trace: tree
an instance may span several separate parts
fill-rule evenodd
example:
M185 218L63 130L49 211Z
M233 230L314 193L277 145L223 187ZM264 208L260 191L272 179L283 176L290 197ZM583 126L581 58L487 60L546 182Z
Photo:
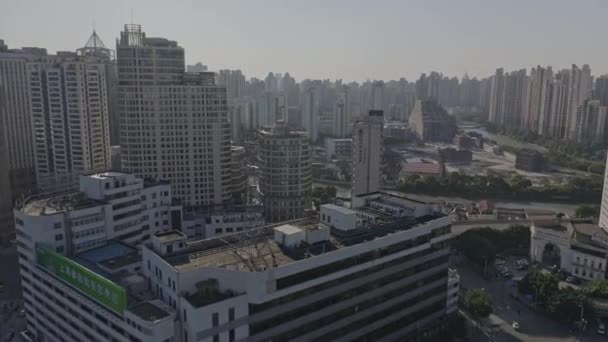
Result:
M479 233L481 229L488 229L486 228L476 228L465 232L458 237L455 245L456 249L463 253L469 260L480 265L484 265L484 263L488 263L493 261L498 251L495 245Z
M492 311L492 301L491 297L488 292L482 289L472 289L467 292L466 299L466 304L467 308L472 315L476 317L487 317Z
M577 208L575 212L575 216L579 218L595 218L599 216L600 210L600 206L598 205L582 205Z
M590 297L606 299L608 299L608 281L606 280L596 280L591 283L585 290L586 294Z
M518 287L519 292L527 294L533 295L537 304L545 308L550 307L555 296L557 296L559 291L559 278L553 274L548 274L538 271L534 271L529 273L519 282Z
M327 186L325 187L317 187L313 188L312 194L312 198L314 203L317 208L321 205L331 203L334 201L337 193L337 189L333 186Z

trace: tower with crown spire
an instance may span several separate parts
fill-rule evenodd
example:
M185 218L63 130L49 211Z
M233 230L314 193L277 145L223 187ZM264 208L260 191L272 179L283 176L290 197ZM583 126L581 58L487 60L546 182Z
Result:
M78 55L85 56L92 56L106 58L110 60L114 60L114 50L107 48L101 39L98 35L94 29L90 37L82 48L77 49Z

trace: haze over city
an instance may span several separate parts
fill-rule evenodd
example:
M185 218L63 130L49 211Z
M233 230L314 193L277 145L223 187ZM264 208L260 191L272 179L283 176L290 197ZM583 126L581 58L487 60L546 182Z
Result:
M605 38L608 1L362 1L358 0L264 1L0 1L0 340L34 342L154 342L383 341L420 342L604 342L608 323L608 49Z
M605 43L605 15L608 11L608 2L599 0L569 1L486 1L482 0L448 1L378 1L316 0L303 2L265 1L86 1L71 0L51 1L17 1L1 0L0 5L0 32L9 46L44 46L51 52L68 50L80 45L94 27L107 46L114 49L114 40L123 24L132 22L143 26L151 37L170 37L186 48L186 63L191 64L200 61L209 66L210 70L240 69L249 77L263 78L270 72L288 72L297 79L342 79L347 82L371 79L416 79L422 72L439 71L446 75L461 77L466 71L470 76L487 77L498 67L513 70L540 65L552 65L556 68L567 68L572 64L590 64L597 76L608 72L608 47Z

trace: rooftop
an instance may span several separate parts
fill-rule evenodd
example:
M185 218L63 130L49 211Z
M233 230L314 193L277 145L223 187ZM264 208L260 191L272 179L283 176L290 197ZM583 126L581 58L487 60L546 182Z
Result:
M172 230L173 231L163 232L159 232L155 234L155 237L162 243L166 243L168 242L187 239L186 235L178 231Z
M193 293L186 296L186 299L196 308L204 306L227 299L238 295L238 293L231 291L220 291L219 289L217 280L212 278L200 282L196 284L197 288L197 291Z
M77 210L94 207L107 204L107 202L88 198L82 193L78 192L60 192L62 193L46 194L30 197L15 206L17 209L21 209L25 214L32 216L39 216L56 214L56 213L73 210Z
M387 217L378 224L370 225L347 231L332 229L329 240L311 245L303 241L300 247L287 249L279 245L274 239L274 228L287 229L309 230L318 229L321 224L317 218L310 218L276 224L210 239L188 242L188 247L182 252L165 257L165 260L179 271L186 271L199 268L208 267L225 268L230 270L247 271L260 271L281 266L316 255L351 246L402 231L408 230L437 218L444 217L440 214L436 214L417 218L391 218Z
M285 224L278 227L274 228L275 231L278 231L286 235L291 235L301 233L303 232L303 230L299 228L289 224Z
M407 163L403 165L403 172L414 172L425 173L440 174L442 170L442 166L440 164L430 163Z
M322 207L320 208L326 208L331 210L336 211L344 215L347 215L356 214L356 212L350 209L340 206L333 204L325 204L320 206Z
M574 241L580 244L585 245L586 248L590 248L598 252L605 253L606 251L606 244L600 241L608 241L608 237L605 231L598 226L597 224L590 221L584 220L572 220L571 222L573 229L573 235Z
M119 177L124 177L129 175L128 173L124 173L115 171L107 171L109 172L96 173L89 175L89 177L99 179L109 179Z
M158 305L157 301L144 301L144 302L137 304L133 306L129 307L129 311L146 321L155 322L169 316L169 312L162 308Z
M559 231L566 231L567 227L563 224L562 220L554 217L539 216L541 217L529 217L535 227L554 230Z
M136 248L117 241L110 241L105 245L86 251L77 255L74 259L88 268L99 273L107 273L102 270L105 269L112 271L134 263L140 262L141 258Z

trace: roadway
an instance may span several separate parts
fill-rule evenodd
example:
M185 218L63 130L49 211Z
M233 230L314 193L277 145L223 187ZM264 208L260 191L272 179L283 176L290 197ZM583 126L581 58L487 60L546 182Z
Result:
M532 310L509 295L510 287L504 279L488 280L483 279L480 275L469 266L467 260L453 258L452 267L456 268L460 275L460 288L482 288L489 292L492 297L495 312L481 322L488 336L487 341L504 342L514 342L518 341L527 342L591 342L608 341L607 337L596 334L593 325L583 335L579 336L568 327ZM516 332L512 327L513 320L519 322L521 328Z
M19 311L23 308L22 304L20 280L18 266L18 260L15 245L8 247L0 247L0 258L1 262L0 271L0 281L3 285L2 291L0 291L0 340L5 341L9 332L12 331L16 334L14 341L19 341L18 333L26 328L26 323L25 318L18 316Z

